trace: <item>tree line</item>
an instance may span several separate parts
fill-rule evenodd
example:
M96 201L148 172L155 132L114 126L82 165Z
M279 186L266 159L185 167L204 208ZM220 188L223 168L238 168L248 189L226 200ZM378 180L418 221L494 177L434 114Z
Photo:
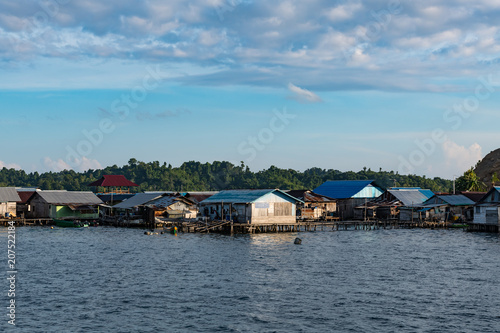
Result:
M333 169L310 168L302 172L291 169L284 169L272 166L267 169L255 172L251 171L242 161L239 166L226 161L215 161L211 163L204 163L193 161L186 162L178 167L156 161L150 162L144 162L131 158L127 165L120 166L114 165L102 169L77 172L70 170L40 173L36 172L28 173L22 170L4 168L0 170L0 186L35 187L45 190L58 190L85 191L92 190L87 185L105 175L123 175L140 186L130 189L134 192L153 191L204 191L230 189L255 189L264 188L297 189L314 189L327 180L374 180L382 187L387 188L395 186L400 187L418 187L430 189L436 192L450 192L453 186L452 181L440 178L428 178L424 176L410 175L402 175L392 171L375 171L365 168L357 172L350 171L344 172Z

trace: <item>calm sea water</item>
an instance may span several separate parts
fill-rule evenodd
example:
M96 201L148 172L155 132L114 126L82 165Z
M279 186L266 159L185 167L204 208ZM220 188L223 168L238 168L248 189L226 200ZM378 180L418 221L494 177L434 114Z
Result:
M143 230L109 228L105 227L78 229L28 227L17 229L17 256L16 331L25 332L451 332L500 332L500 237L496 234L468 233L461 231L421 230L397 230L353 231L225 236L192 234L145 236ZM7 229L0 229L3 247L3 262L7 261ZM6 307L8 283L3 279L3 303ZM7 323L7 316L3 314L0 330L12 329ZM293 241L298 234L303 240L302 245L294 245Z

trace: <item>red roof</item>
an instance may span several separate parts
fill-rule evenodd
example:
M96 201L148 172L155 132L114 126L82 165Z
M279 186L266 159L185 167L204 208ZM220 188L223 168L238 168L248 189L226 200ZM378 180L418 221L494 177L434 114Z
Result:
M104 175L102 178L88 185L89 186L93 186L114 187L123 187L134 186L138 186L138 185L126 179L125 176L121 175Z
M16 202L19 204L26 204L29 199L37 192L33 191L17 191L18 194L21 200L21 201Z

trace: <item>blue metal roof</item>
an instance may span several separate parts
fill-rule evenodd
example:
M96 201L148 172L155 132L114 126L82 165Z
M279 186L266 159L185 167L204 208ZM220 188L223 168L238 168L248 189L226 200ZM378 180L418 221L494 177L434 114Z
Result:
M374 185L374 180L344 180L340 181L328 181L324 183L312 191L318 194L330 197L336 199L344 199L356 197L363 198L376 198L382 194L382 190L375 184Z
M434 192L428 189L420 189L419 191L423 194L428 198L432 198L430 197L434 196Z
M299 202L303 202L295 197L293 197L282 191L277 189L258 189L256 190L228 190L222 191L206 199L201 202L202 204L211 203L251 203L266 195L271 193L275 193L285 198L289 198L291 202L292 201Z

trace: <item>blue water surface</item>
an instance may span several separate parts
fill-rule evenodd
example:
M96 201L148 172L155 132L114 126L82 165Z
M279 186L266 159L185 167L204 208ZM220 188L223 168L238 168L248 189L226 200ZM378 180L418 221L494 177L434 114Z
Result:
M16 328L7 323L8 283L4 278L3 309L0 331L40 332L411 332L500 332L500 238L498 234L468 233L458 230L400 230L337 231L226 236L214 234L145 235L143 230L106 227L73 229L42 227L16 228ZM0 228L0 236L4 250L4 276L7 277L7 228ZM302 238L302 245L294 245L294 238Z

